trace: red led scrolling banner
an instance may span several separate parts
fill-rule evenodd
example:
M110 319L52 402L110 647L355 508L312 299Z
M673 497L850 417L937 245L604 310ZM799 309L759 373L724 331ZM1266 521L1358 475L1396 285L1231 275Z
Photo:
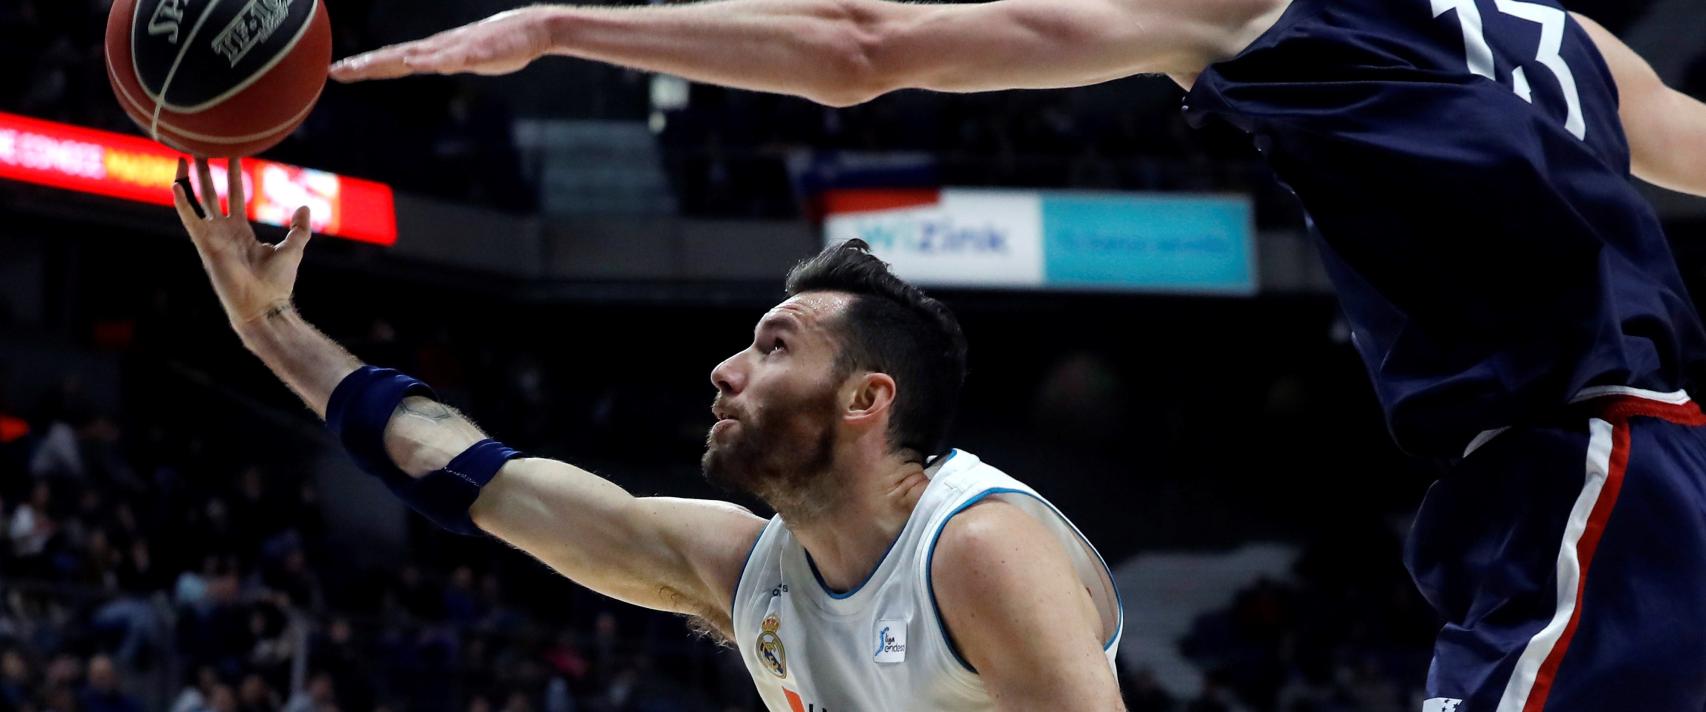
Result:
M0 113L0 178L154 205L172 205L170 189L180 153L143 138ZM298 206L311 207L315 232L383 246L393 245L397 238L394 194L388 185L257 159L245 159L242 164L251 221L284 227ZM213 165L214 178L223 202L226 179L223 161Z

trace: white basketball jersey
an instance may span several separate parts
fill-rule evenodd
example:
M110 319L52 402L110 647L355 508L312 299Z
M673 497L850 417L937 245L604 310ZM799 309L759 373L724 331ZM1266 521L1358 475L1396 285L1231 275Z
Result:
M773 712L899 712L992 710L993 704L980 678L950 645L931 585L930 568L935 544L949 518L973 504L993 496L1012 503L1044 522L1062 541L1079 576L1102 615L1107 660L1112 667L1124 620L1109 570L1097 552L1069 520L1032 489L965 452L955 451L929 468L930 481L899 536L866 581L848 593L834 594L824 586L805 550L778 517L771 520L754 545L734 594L733 627L738 648L766 706Z

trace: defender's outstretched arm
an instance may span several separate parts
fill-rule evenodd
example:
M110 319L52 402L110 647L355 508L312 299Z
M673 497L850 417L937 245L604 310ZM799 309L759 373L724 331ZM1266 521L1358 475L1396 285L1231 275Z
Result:
M475 24L347 59L334 65L332 76L341 81L388 78L423 73L509 73L546 54L573 56L725 86L797 95L829 105L852 105L893 90L911 88L959 92L1086 85L1139 73L1194 74L1211 58L1200 56L1227 35L1226 27L1276 4L1271 0L1004 0L966 4L905 3L886 0L720 0L690 4L632 8L537 6L509 12Z
M1647 62L1610 32L1590 19L1578 14L1576 18L1591 36L1612 71L1621 99L1620 115L1630 144L1633 175L1655 185L1699 196L1706 196L1706 104L1667 86Z

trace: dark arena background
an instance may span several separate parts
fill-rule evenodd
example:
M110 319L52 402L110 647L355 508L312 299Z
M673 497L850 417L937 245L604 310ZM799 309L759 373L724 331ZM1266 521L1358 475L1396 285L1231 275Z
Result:
M1172 83L1140 77L1077 90L956 95L904 92L844 110L558 58L505 78L424 78L327 88L318 108L296 134L249 166L262 222L309 203L327 224L306 258L296 294L301 313L367 361L410 371L513 447L582 464L636 493L722 497L698 473L712 396L709 369L749 343L752 323L781 297L785 270L832 239L864 236L959 313L971 344L970 375L953 442L1039 488L1075 520L1115 569L1128 619L1118 665L1128 706L1137 711L1381 712L1418 709L1436 621L1400 564L1401 539L1437 468L1392 446L1298 211L1240 134L1186 129ZM236 340L165 197L174 154L141 138L112 97L100 54L107 4L98 0L5 0L0 22L0 710L203 710L730 711L762 708L736 654L692 635L680 619L601 599L497 541L442 534L357 470L312 416ZM1568 2L1600 20L1642 53L1672 85L1706 97L1706 6L1694 0ZM486 0L328 0L340 57L478 19L512 5ZM1651 191L1694 295L1706 294L1706 202ZM959 271L954 253L1038 243L1045 232L1065 245L1045 269L997 262Z

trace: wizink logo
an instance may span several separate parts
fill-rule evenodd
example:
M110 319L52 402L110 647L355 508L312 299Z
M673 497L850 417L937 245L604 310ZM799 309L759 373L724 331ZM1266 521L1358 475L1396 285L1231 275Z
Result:
M1011 238L1008 232L992 225L958 225L950 217L930 217L932 218L876 220L856 224L854 230L859 238L863 239L879 252L885 251L932 255L1001 255L1010 252Z
M876 645L874 655L875 661L881 663L895 663L904 661L906 646L905 636L906 632L904 621L885 620L878 622L876 634Z

